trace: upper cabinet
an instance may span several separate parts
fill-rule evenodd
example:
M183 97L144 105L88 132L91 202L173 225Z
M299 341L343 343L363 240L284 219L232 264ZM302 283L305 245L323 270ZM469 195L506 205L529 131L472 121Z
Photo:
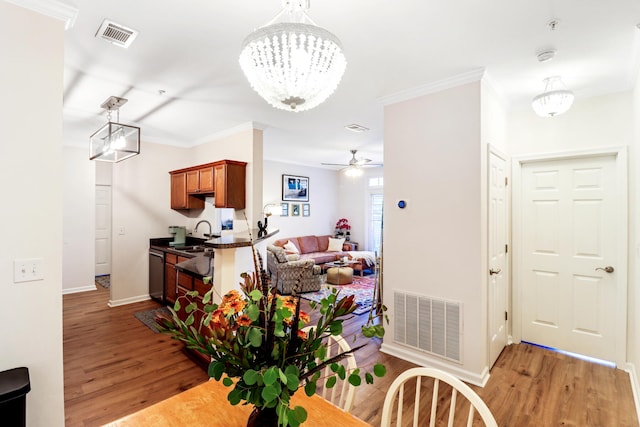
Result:
M204 209L204 196L214 196L216 208L230 208L241 209L245 208L246 188L245 178L246 170L246 162L242 162L230 160L224 160L192 167L169 172L171 176L171 209Z

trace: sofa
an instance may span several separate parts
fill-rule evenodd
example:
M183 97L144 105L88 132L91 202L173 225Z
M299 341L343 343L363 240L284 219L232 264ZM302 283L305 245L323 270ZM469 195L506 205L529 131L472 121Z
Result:
M319 236L309 235L308 236L294 237L279 239L273 242L273 245L278 246L283 248L287 254L297 253L301 259L312 259L315 264L323 264L329 262L335 261L345 256L349 256L348 251L356 250L354 246L348 242L343 243L340 251L328 251L329 247L329 239L334 237L330 235L323 235ZM289 241L296 247L297 251L290 250L286 246Z
M307 235L308 236L282 238L274 241L273 245L284 249L286 254L298 254L301 260L306 259L312 260L316 265L320 265L337 260L346 256L351 259L355 259L359 262L350 266L355 270L359 270L361 277L365 268L372 270L375 268L375 257L373 253L360 251L356 253L356 245L343 240L340 250L329 250L330 240L337 241L330 235Z
M300 259L298 255L287 255L283 248L268 244L266 253L267 259L267 270L272 282L272 286L275 286L280 294L291 294L299 280L298 293L319 291L322 284L322 272L321 267L316 265L311 259Z

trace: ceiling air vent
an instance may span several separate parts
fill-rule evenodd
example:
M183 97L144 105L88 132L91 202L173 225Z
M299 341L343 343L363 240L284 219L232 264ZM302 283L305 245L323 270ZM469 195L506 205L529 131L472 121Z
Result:
M102 23L95 36L103 39L113 44L126 48L128 48L133 41L138 36L138 31L128 28L105 19Z
M351 131L361 133L359 132L364 132L369 130L369 128L356 124L349 124L351 125L346 125L345 128Z

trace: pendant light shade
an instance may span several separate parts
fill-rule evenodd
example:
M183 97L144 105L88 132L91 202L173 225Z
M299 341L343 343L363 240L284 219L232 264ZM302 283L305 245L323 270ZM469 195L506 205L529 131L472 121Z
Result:
M284 9L269 23L250 34L243 42L239 60L240 65L252 88L273 107L290 111L303 111L311 109L325 101L336 89L346 68L346 59L342 51L339 39L330 32L316 25L304 11L309 8L309 0L283 0Z
M533 98L532 107L537 114L542 117L553 117L557 115L562 114L569 110L574 100L573 92L567 89L560 77L555 76L544 79L545 89L543 93Z
M119 162L140 153L140 128L119 123L119 107L126 103L127 99L111 96L100 107L107 109L108 118L108 122L93 134L90 136L90 160L110 162ZM111 121L111 117L112 111L116 111L118 118L116 122Z

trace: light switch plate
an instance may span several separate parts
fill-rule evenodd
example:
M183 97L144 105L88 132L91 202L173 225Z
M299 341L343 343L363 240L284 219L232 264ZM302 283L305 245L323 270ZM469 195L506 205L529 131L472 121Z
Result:
M30 259L18 259L14 260L14 283L16 283L43 280L44 276L43 267L43 258L32 258Z

